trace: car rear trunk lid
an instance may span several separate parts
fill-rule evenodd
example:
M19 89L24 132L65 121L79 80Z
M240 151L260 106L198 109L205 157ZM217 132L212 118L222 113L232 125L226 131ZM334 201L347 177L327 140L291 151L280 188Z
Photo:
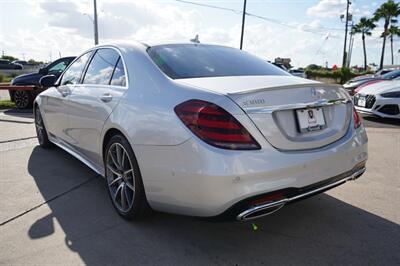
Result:
M204 80L186 83L211 90L216 91L215 87L206 84L218 84L217 92L224 93L241 107L254 123L269 143L277 149L289 151L315 149L323 147L337 141L345 135L349 128L352 112L351 100L347 93L338 85L324 84L313 81L285 76L281 77L273 76L264 78L257 77L253 80L247 76L238 83L237 77L232 79L226 78L217 83ZM305 129L304 124L313 122L318 121ZM314 118L310 119L310 109Z

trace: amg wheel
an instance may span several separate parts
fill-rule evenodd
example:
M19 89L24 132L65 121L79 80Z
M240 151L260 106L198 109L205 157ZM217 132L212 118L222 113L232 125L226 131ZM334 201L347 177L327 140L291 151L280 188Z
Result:
M53 146L53 144L49 141L46 129L39 109L37 108L36 107L35 114L35 125L37 136L38 141L40 146L44 148L49 148Z
M14 96L13 96L15 104L18 109L25 109L31 107L33 102L32 96L30 92L26 91L15 91Z
M109 195L114 206L118 213L123 217L127 219L138 219L144 216L149 208L146 198L141 176L137 162L133 152L127 140L121 135L115 135L110 140L106 148L104 163L105 165L105 174Z

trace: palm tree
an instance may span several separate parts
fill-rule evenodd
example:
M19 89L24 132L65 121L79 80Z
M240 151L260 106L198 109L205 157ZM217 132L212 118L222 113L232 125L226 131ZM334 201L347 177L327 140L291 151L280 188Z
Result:
M356 34L361 33L362 39L363 48L364 56L364 70L367 70L367 58L365 42L365 37L366 35L369 36L371 35L371 30L375 28L376 26L374 23L374 21L365 17L362 17L358 23L353 27L352 32L354 34Z
M392 24L388 30L388 36L390 40L391 46L391 63L393 66L394 62L393 47L393 37L400 36L400 28L396 26L393 25Z
M380 64L380 68L381 70L383 66L384 54L385 50L386 40L388 34L388 30L390 23L397 23L397 19L396 19L400 14L400 4L396 3L392 0L388 0L388 1L384 3L375 11L374 15L374 19L377 21L381 20L379 19L384 19L384 30L381 36L383 38L383 42L381 55Z

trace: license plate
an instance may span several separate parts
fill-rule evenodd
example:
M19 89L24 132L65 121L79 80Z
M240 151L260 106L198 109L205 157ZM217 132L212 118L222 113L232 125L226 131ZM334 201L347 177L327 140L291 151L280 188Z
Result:
M362 96L359 96L357 100L357 106L364 107L366 106L366 98Z
M296 110L298 120L300 129L301 133L302 132L312 131L319 130L325 127L325 121L322 108L311 108L307 109L304 109Z

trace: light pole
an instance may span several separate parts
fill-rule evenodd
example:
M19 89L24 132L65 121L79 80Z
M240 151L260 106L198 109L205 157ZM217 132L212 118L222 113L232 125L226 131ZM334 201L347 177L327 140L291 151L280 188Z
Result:
M247 1L245 0L244 1L244 5L243 9L242 22L241 33L240 46L241 51L242 49L243 44L244 28L245 21L246 11L246 5Z
M344 42L343 55L342 68L346 66L346 51L347 41L348 23L348 18L349 12L350 0L347 0L346 14L345 19L345 37Z
M94 37L95 45L99 44L98 43L98 30L97 13L97 5L96 0L94 0L94 22L93 20L94 28Z

